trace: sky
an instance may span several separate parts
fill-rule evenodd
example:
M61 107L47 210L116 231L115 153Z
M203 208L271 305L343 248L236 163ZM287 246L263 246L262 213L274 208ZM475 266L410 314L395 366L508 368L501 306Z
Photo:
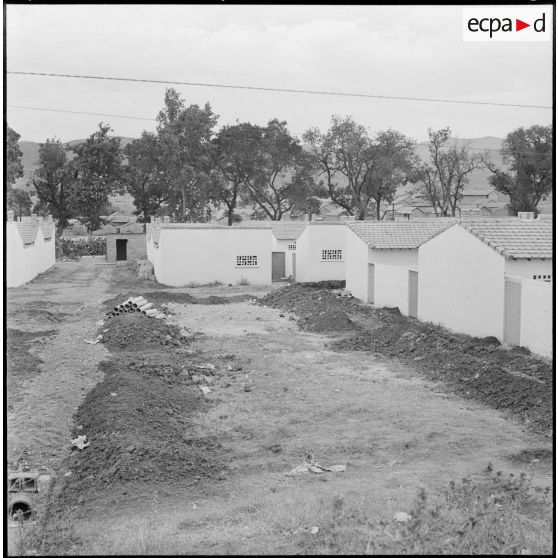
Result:
M552 106L552 42L463 42L461 6L314 6L142 5L6 5L6 71L72 74L357 93L381 95ZM454 137L467 138L490 136L502 137L517 127L552 123L552 110L521 108L240 90L199 86L175 85L187 104L211 104L221 126L240 120L263 125L273 118L285 119L292 133L299 136L311 126L326 131L333 115L349 115L373 132L393 128L421 142L427 138L427 128L451 127ZM6 74L7 121L27 141L43 142L52 136L64 141L84 138L94 132L100 120L110 124L118 136L139 137L143 130L155 130L155 117L162 106L166 85ZM129 116L146 120L28 110L14 106Z

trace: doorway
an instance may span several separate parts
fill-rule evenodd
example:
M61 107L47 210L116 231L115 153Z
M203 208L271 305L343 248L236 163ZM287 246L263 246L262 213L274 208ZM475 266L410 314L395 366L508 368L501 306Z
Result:
M126 261L127 259L127 239L117 239L116 242L116 261Z

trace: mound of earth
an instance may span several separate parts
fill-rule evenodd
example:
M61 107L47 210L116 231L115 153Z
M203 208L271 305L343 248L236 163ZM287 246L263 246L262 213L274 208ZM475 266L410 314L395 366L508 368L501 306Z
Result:
M156 292L149 292L142 295L151 302L158 303L198 304L226 304L236 302L244 302L250 300L254 300L256 297L252 295L245 294L226 296L222 296L210 295L206 297L195 297L188 293L161 291Z
M159 364L153 359L145 364L138 360L133 367L129 361L118 358L102 363L101 368L105 375L103 380L88 394L76 413L73 436L85 435L90 445L81 450L75 448L64 465L73 473L66 480L61 496L71 505L79 495L88 490L103 490L115 484L138 482L196 481L211 476L222 467L218 458L220 446L211 438L192 437L188 430L189 416L210 406L198 389L189 382L187 373L183 373L183 355L165 355Z
M330 331L343 331L355 329L356 325L350 320L346 313L338 309L327 309L311 319L309 324L308 329L319 332L321 331L325 332Z
M178 326L168 324L161 320L138 313L132 314L125 314L106 320L103 330L103 335L106 346L110 349L117 349L130 351L151 348L161 348L161 346L169 346L180 347L187 342L181 335Z

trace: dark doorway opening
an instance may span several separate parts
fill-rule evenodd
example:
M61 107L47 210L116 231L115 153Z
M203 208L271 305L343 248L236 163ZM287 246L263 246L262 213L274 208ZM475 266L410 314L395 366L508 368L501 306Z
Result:
M119 261L126 261L127 259L127 239L117 239L116 242L116 260Z

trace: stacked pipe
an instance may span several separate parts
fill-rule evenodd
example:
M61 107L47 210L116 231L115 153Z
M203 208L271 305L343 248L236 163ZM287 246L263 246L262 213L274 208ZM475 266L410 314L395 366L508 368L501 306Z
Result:
M105 315L109 318L129 313L141 313L150 317L163 318L164 314L153 307L153 304L148 302L142 295L137 297L131 297L111 310Z

